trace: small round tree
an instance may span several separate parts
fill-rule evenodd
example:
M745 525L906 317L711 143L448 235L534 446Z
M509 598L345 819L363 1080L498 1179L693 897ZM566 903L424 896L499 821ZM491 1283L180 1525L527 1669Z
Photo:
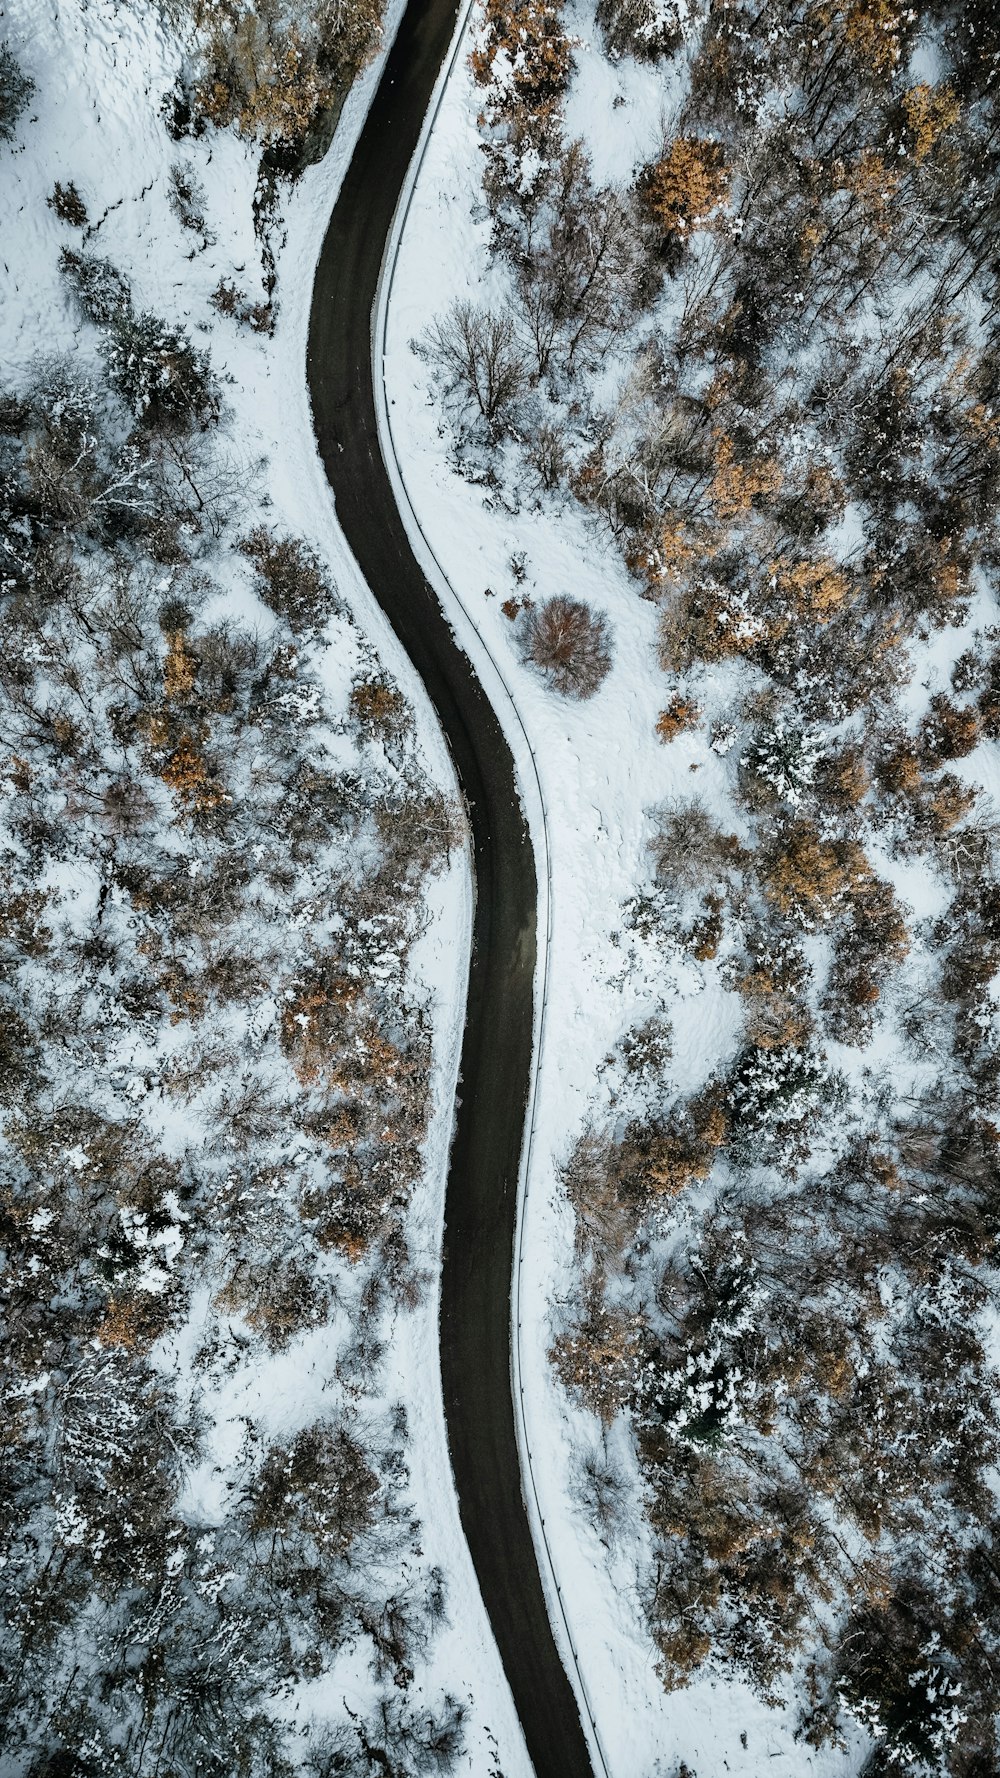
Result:
M611 668L612 656L607 620L603 614L592 612L586 604L565 595L556 595L539 606L533 606L525 613L521 633L522 657L541 671L553 688L566 696L585 699L595 694Z

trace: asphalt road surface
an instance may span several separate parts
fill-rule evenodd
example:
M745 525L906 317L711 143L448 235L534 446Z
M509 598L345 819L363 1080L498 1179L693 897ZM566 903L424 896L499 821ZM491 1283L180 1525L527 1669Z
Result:
M470 812L477 891L470 985L462 1052L460 1096L446 1197L440 1346L447 1430L463 1526L537 1778L591 1778L591 1764L573 1692L553 1641L523 1499L511 1393L510 1296L518 1174L531 1062L537 890L533 851L516 793L513 761L497 718L412 553L381 456L373 397L372 314L381 260L399 194L456 20L455 0L410 0L333 213L319 262L312 301L307 370L319 447L335 496L339 521L367 582L422 680L446 735Z

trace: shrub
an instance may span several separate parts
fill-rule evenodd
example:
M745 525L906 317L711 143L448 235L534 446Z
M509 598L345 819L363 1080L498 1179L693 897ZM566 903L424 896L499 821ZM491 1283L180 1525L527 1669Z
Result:
M356 681L351 690L349 703L352 717L363 727L377 734L388 736L398 735L408 726L410 712L399 688L383 676Z
M73 181L65 186L56 181L53 192L46 202L61 220L73 226L83 227L89 219L86 206Z
M961 106L952 88L947 84L932 86L926 83L919 83L903 94L902 108L912 140L913 159L919 164L926 159L942 136L955 125L961 113Z
M851 590L848 576L834 563L826 558L815 561L804 560L797 562L778 560L770 565L771 582L781 600L789 606L796 615L820 624L828 622L844 604Z
M765 888L768 898L779 911L809 929L816 923L828 923L840 911L852 890L871 874L861 848L852 842L840 844L823 839L813 822L797 821L780 839L764 870Z
M137 314L129 310L116 314L102 348L110 380L142 425L167 431L185 431L197 426L203 430L218 420L222 405L208 355L195 349L183 329L172 327L149 312Z
M753 654L774 632L759 611L754 609L746 592L741 588L725 586L706 576L678 593L665 609L661 624L660 655L662 665L669 671L686 672L699 662L714 662Z
M510 4L508 0L487 0L481 33L469 61L476 83L490 89L490 98L497 112L510 112L518 107L530 113L550 110L567 83L571 67L571 44L562 27L561 5L552 0L529 0L523 5Z
M663 742L670 742L681 733L697 726L702 712L698 704L678 693L672 698L667 706L660 714L656 723L656 733Z
M942 694L935 694L931 700L930 709L922 727L921 740L925 756L932 761L962 758L969 754L977 744L979 736L979 725L976 709L958 706Z
M520 638L522 657L540 670L555 690L566 696L585 699L595 694L611 669L612 657L607 621L603 614L594 614L585 603L563 595L557 595L525 613Z
M207 71L196 92L196 106L203 116L221 129L235 125L241 134L268 143L300 144L317 115L333 98L333 83L318 67L314 49L294 23L284 34L276 29L273 20L249 10L239 14L233 26L213 33L207 52Z
M210 244L204 218L205 192L197 180L192 167L178 163L171 166L169 197L170 206L182 227L202 236L205 244Z
M609 53L615 58L629 53L638 59L649 60L674 52L683 41L682 18L687 17L687 6L675 0L613 0L599 0L596 15L603 32Z
M131 292L127 281L110 260L87 254L80 254L69 248L63 248L59 258L60 270L72 285L79 304L89 320L100 326L110 325L131 312Z
M636 1317L620 1309L608 1309L594 1303L574 1330L558 1338L550 1355L564 1387L578 1392L586 1407L608 1426L631 1397L640 1354L640 1335Z
M0 46L0 140L12 140L17 122L35 89L35 83L22 69L8 45L4 44Z
M724 833L698 798L686 802L669 803L653 811L654 829L650 842L658 880L673 887L691 888L724 880L732 869L740 866L744 855L737 836Z
M286 620L296 633L320 629L337 607L336 592L326 578L318 559L305 544L294 538L279 539L260 526L240 543L240 550L253 562L261 585L262 596L275 612Z
M695 137L682 136L674 139L658 161L647 166L639 182L640 195L647 213L666 239L683 240L704 223L725 199L731 175L719 143Z

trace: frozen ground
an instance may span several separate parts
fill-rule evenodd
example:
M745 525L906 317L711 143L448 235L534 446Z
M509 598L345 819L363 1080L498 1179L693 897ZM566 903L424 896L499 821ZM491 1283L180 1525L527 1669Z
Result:
M60 246L79 243L45 204L56 180L77 184L92 224L88 247L118 263L132 282L137 304L184 325L198 344L208 345L233 415L229 446L267 523L307 539L330 568L357 621L414 705L428 772L450 786L450 765L420 687L356 570L339 533L326 480L315 452L304 375L305 343L313 270L330 210L379 69L368 70L348 98L332 150L282 200L272 237L278 261L278 324L273 338L254 336L214 312L207 299L222 277L231 277L253 303L263 296L252 214L258 155L233 136L211 131L201 139L172 142L161 119L161 102L172 86L180 53L153 5L102 0L14 0L1 13L3 32L37 86L12 147L0 144L0 253L6 292L0 311L0 356L6 382L17 382L35 356L85 351L76 313L56 265ZM410 1232L432 1282L422 1305L395 1327L386 1363L385 1395L408 1408L413 1499L423 1527L423 1551L446 1575L449 1617L414 1691L446 1689L469 1704L468 1751L458 1769L523 1778L528 1769L519 1728L463 1541L448 1467L437 1361L437 1278L444 1186L470 931L469 876L464 856L431 892L431 920L415 956L418 978L432 991L435 1034L435 1102L424 1188L414 1203ZM249 1413L272 1435L293 1431L331 1402L339 1333L333 1326L321 1337L305 1336L263 1367L240 1365L201 1403L215 1423L215 1459L222 1471L238 1446L238 1417ZM285 1707L306 1731L310 1718L366 1701L371 1682L357 1671L338 1672L322 1681L325 1697L303 1684ZM182 228L168 201L170 167L180 161L205 190L206 245ZM340 702L352 667L333 640L318 668ZM190 1338L162 1352L163 1365L187 1380L198 1329L190 1324ZM221 1499L220 1476L202 1466L189 1482L190 1500Z
M573 1217L558 1188L557 1172L590 1107L604 1058L628 1027L656 1012L667 1012L674 1027L673 1073L680 1091L689 1092L730 1055L738 1029L735 995L711 986L698 964L685 958L670 975L622 927L621 906L649 876L647 810L664 799L698 792L709 805L728 807L734 764L711 750L704 734L683 735L664 748L654 731L665 688L655 665L655 609L641 601L612 549L576 507L489 499L454 470L439 408L429 399L429 367L411 348L455 297L489 302L488 222L478 201L481 155L476 119L480 101L461 56L446 90L419 171L388 298L385 375L390 426L405 486L424 537L454 590L450 613L460 636L475 630L511 691L517 716L497 700L526 784L526 805L537 829L539 812L524 754L524 734L534 755L546 816L551 925L534 1137L522 1240L521 1355L525 1415L540 1509L566 1617L609 1771L617 1778L672 1778L682 1760L701 1778L768 1773L853 1774L863 1754L862 1738L846 1752L814 1753L792 1739L792 1723L740 1684L706 1677L667 1697L660 1686L637 1594L645 1557L638 1514L620 1548L605 1547L574 1500L581 1457L602 1440L597 1420L569 1405L547 1362L555 1312L573 1285ZM584 38L566 109L567 132L584 134L599 178L623 180L655 151L675 96L660 73L624 62L612 68L575 14L566 22ZM502 601L526 593L539 598L565 592L608 614L616 663L597 695L582 705L555 698L519 661ZM612 1433L613 1454L639 1484L628 1439L620 1427ZM515 575L511 559L521 551L527 560Z

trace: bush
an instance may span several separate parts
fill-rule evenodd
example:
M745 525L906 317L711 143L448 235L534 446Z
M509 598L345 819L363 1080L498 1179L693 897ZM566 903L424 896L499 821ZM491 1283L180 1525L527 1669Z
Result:
M73 226L83 227L89 219L86 206L73 181L65 186L56 181L53 192L47 202L61 220Z
M667 706L660 714L656 723L656 733L663 742L670 742L683 732L696 727L702 713L699 705L678 693L672 698Z
M707 220L715 209L726 199L731 173L719 143L699 138L680 136L672 142L658 161L647 166L640 181L639 190L646 211L665 239L682 241Z
M208 49L206 72L195 97L198 111L220 129L235 125L241 134L268 143L300 144L317 114L333 100L333 86L317 67L315 51L295 24L283 34L251 10L243 13L232 27L214 33Z
M979 737L979 724L976 709L956 705L943 694L937 694L931 698L931 706L922 728L921 739L924 754L931 762L965 757L976 747Z
M182 329L172 327L147 311L136 315L130 310L116 315L102 348L110 380L142 425L167 431L197 428L204 430L219 419L221 402L208 355L195 349Z
M83 312L89 320L100 326L111 325L131 312L131 292L127 281L110 260L96 256L80 254L69 248L63 248L60 254L60 269L70 282Z
M674 888L691 888L723 881L743 860L742 848L735 835L725 833L715 822L702 802L696 798L689 802L668 804L654 811L654 832L650 842L658 880Z
M358 680L352 686L349 703L351 715L362 728L385 737L397 736L408 727L410 716L406 702L401 692L390 680L383 676Z
M593 613L586 604L565 595L556 595L540 606L530 608L523 618L520 641L523 659L539 669L554 689L566 696L585 699L595 694L610 670L613 658L605 615Z
M568 82L571 66L571 44L562 27L561 5L549 0L529 0L521 6L511 5L508 0L487 0L482 31L469 60L476 83L490 89L491 101L498 112L511 112L517 109L543 114L551 109ZM497 57L509 67L509 79L497 78Z
M241 542L240 549L254 564L261 586L262 596L275 612L286 620L296 633L320 629L337 607L336 591L327 580L318 560L305 544L294 538L279 539L260 526Z
M17 122L35 88L35 82L24 73L9 46L0 44L0 140L12 140Z
M602 30L610 54L615 58L628 53L639 59L650 60L675 51L683 40L681 5L675 0L623 0L598 0L596 16Z

